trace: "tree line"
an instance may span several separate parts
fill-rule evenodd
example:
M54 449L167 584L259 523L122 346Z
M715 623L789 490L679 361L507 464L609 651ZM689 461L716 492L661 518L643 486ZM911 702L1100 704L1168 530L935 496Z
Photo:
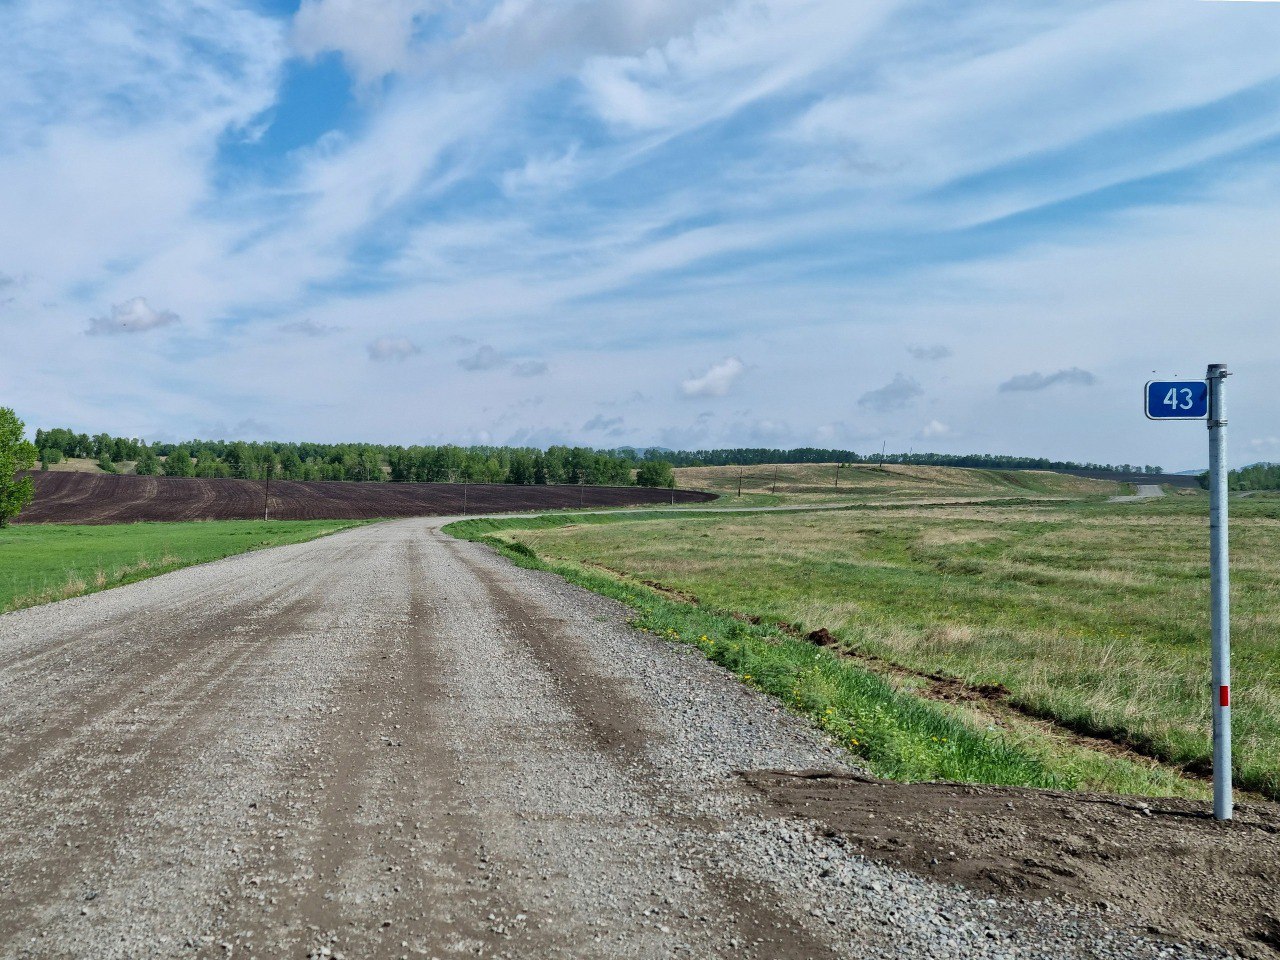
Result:
M261 479L540 484L586 484L668 486L674 483L670 467L709 466L748 466L776 463L887 463L993 469L1083 469L1162 473L1158 465L1091 463L993 454L867 453L831 448L731 448L679 451L655 447L642 450L626 447L606 450L558 445L546 449L499 446L406 446L351 443L261 442L206 440L148 444L140 439L87 434L58 428L36 431L35 444L45 467L63 457L95 457L103 470L114 471L121 462L134 461L138 475Z
M554 446L547 449L495 446L418 446L190 440L178 443L158 442L150 445L137 439L79 434L60 428L37 431L35 441L44 469L66 457L95 457L102 468L113 473L123 461L133 461L138 475L319 481L330 480L358 481L505 483L512 484L569 484L674 486L671 465L657 457L641 461L633 451L603 451L582 447Z
M1228 475L1228 486L1230 490L1242 491L1261 490L1280 490L1280 463L1255 463L1237 470L1230 471ZM1199 477L1201 486L1207 489L1209 485L1209 475L1207 471Z

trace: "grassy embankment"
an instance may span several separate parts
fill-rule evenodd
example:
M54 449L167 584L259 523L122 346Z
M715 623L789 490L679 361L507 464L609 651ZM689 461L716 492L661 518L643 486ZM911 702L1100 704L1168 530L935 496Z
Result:
M708 653L841 736L878 771L887 775L1046 784L1131 793L1204 795L1204 784L1178 775L1177 767L1205 770L1209 754L1206 531L1205 498L1191 495L1135 505L1092 502L869 507L848 511L794 514L516 519L467 525L466 536L496 538L577 581L615 595L638 608L640 626L696 640L706 633ZM1280 794L1280 575L1280 500L1240 500L1233 523L1237 783L1274 797ZM1164 764L1091 748L1066 730L1123 742ZM794 636L822 627L833 633L843 656ZM941 717L964 731L941 740L928 718ZM741 624L732 614L791 625L790 631ZM950 688L927 675L959 679L962 689ZM959 702L938 702L939 693L960 693ZM865 695L849 695L839 685L860 686ZM984 689L992 700L964 696ZM654 592L645 580L676 592Z
M184 567L262 548L306 541L367 521L212 521L184 523L141 523L93 526L85 525L19 525L0 530L0 613L53 601L136 581Z
M49 472L82 472L102 475L106 473L99 465L97 459L87 458L64 458L63 460L48 467ZM121 474L134 474L136 466L136 461L128 460L114 463L115 472ZM41 469L38 462L35 469Z
M1130 492L1125 485L1040 471L1000 471L895 465L851 465L840 468L837 486L835 464L808 464L798 465L676 468L677 486L720 493L726 504L746 506L883 502L923 502L1011 498L1103 498ZM741 497L738 490L741 469Z

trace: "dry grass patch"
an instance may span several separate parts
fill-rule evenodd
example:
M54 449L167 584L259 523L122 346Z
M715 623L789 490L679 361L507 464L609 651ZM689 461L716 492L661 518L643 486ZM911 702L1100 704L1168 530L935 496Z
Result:
M1120 484L1039 471L1002 471L890 464L882 465L855 464L838 469L836 463L762 465L743 467L698 467L676 468L678 486L709 490L731 497L764 498L783 503L854 503L877 502L906 504L959 498L1084 497L1104 497L1123 492Z

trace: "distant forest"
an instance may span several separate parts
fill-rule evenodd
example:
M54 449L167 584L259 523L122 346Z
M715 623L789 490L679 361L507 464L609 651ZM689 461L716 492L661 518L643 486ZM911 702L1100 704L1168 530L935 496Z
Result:
M1229 473L1229 489L1242 491L1259 490L1280 490L1280 463L1257 463ZM1209 484L1207 471L1201 478L1201 485L1207 488Z
M671 467L704 466L747 466L777 463L891 463L997 469L1090 469L1161 473L1160 466L1099 464L987 454L959 455L916 453L884 455L825 448L744 448L680 451L661 448L600 450L583 447L553 446L546 449L498 446L417 446L192 440L180 443L147 443L139 439L77 433L64 428L36 431L35 442L45 466L69 457L96 459L103 470L114 471L121 462L135 462L137 474L262 479L539 484L672 485Z

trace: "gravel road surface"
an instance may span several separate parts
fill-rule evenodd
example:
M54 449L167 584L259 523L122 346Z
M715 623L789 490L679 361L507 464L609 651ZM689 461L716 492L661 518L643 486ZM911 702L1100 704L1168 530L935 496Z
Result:
M1109 502L1119 503L1124 502L1132 502L1165 497L1165 492L1159 484L1137 484L1136 491L1133 495L1118 496L1110 498Z
M187 569L122 588L0 616L0 957L697 957L1145 957L1203 955L1126 932L1121 919L1058 903L1026 904L926 879L853 854L846 839L802 817L783 816L744 781L742 770L844 769L844 756L813 730L695 653L630 629L623 608L547 575L516 569L482 546L451 540L434 517L385 523Z

